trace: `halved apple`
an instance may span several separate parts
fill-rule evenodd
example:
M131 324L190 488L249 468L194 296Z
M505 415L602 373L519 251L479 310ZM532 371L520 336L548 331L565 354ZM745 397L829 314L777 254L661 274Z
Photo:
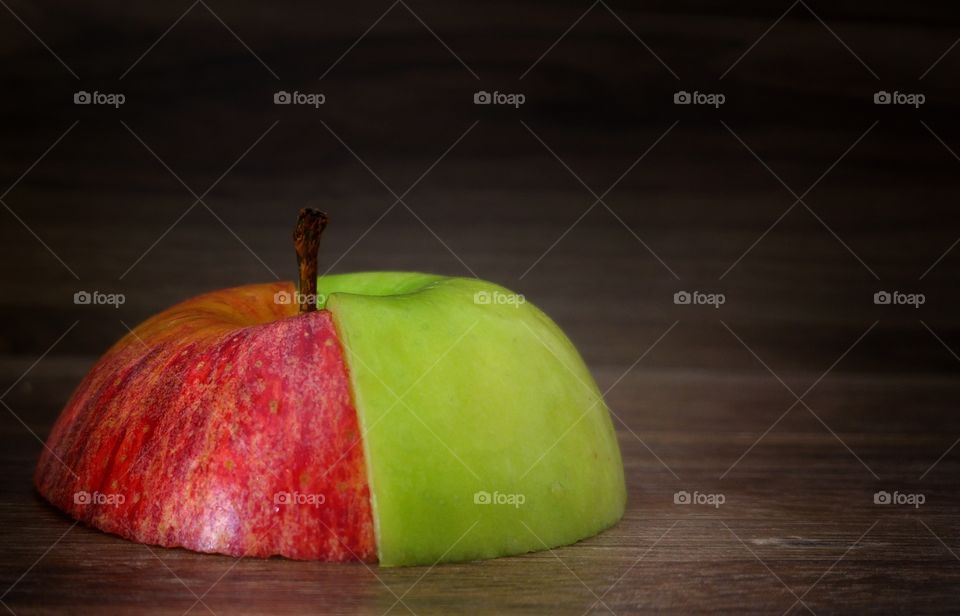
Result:
M35 474L36 487L51 503L90 525L144 543L227 554L333 560L376 560L387 566L498 557L573 543L613 525L622 515L626 499L622 463L606 405L573 344L543 312L508 290L488 282L415 273L375 272L316 277L317 311L298 312L291 283L261 284L217 291L188 300L149 319L115 345L80 384L51 433Z

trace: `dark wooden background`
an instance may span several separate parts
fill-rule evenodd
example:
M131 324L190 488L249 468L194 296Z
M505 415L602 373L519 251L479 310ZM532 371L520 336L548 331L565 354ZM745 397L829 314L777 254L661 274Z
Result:
M960 221L958 87L960 20L948 3L760 2L508 2L198 3L39 2L4 0L0 4L0 270L3 282L0 304L0 607L11 613L512 613L949 613L958 610L960 523L958 519L960 320L957 315ZM35 495L30 478L43 439L80 377L110 344L151 313L204 290L295 275L289 235L297 207L317 205L332 213L321 259L335 270L408 269L484 277L522 292L556 318L580 347L615 415L629 483L629 510L616 528L572 547L494 561L402 569L209 556L142 546L75 525ZM724 92L728 102L720 109L673 106L673 91ZM327 94L321 109L274 106L271 95L278 89ZM525 93L521 109L474 106L477 89ZM676 306L671 299L680 289L725 293L723 307ZM121 109L72 105L76 90L125 93ZM874 106L874 91L924 92L922 108ZM873 305L878 290L925 293L921 308ZM79 290L124 293L121 308L73 305ZM674 505L677 490L724 494L720 508ZM920 508L872 503L877 490L925 495Z

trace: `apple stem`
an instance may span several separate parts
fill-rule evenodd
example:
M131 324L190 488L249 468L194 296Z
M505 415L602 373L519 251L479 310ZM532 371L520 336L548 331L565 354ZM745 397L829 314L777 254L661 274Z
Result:
M299 312L303 313L317 310L317 287L318 253L321 234L330 220L325 213L313 208L302 208L299 213L293 237L297 258L299 274L299 292L297 299L299 306Z

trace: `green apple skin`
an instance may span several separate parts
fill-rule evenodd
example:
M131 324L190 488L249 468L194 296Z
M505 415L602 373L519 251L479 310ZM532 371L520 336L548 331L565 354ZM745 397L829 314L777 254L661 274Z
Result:
M547 315L501 286L479 280L410 273L373 272L319 277L318 289L331 313L346 355L364 446L380 565L393 566L479 559L518 554L574 543L613 525L623 516L626 496L621 456L608 410L593 379L572 343ZM477 503L477 493L497 494L501 502Z

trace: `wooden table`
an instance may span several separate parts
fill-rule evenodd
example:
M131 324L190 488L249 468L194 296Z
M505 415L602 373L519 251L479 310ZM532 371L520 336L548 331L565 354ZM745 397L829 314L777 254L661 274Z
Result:
M954 613L960 576L959 453L960 356L956 249L960 136L955 78L960 50L948 52L960 24L943 6L862 7L748 2L726 11L696 3L656 3L643 9L604 3L586 4L532 2L462 7L437 2L397 3L353 49L349 47L390 5L313 6L199 3L136 63L186 8L7 3L67 66L63 66L8 10L0 10L4 53L0 132L0 271L2 275L0 368L0 595L10 614L71 613L437 613ZM37 497L29 481L43 439L78 380L112 341L161 308L207 289L295 275L289 236L294 211L305 204L321 205L333 215L321 257L336 271L394 268L479 276L512 287L553 315L580 347L615 415L629 486L628 512L617 527L571 547L493 561L398 569L211 556L137 545L75 524ZM278 90L326 93L323 108L274 106L271 95ZM125 294L122 308L76 306L71 296L81 289ZM71 104L79 89L126 94L120 109ZM520 109L471 104L479 89L526 94ZM721 109L672 104L678 90L725 94ZM872 104L878 90L924 93L922 108ZM874 305L874 292L924 293L923 307ZM674 304L679 290L725 294L719 308ZM920 506L874 504L878 491L924 496ZM680 491L723 496L720 506L674 504Z

